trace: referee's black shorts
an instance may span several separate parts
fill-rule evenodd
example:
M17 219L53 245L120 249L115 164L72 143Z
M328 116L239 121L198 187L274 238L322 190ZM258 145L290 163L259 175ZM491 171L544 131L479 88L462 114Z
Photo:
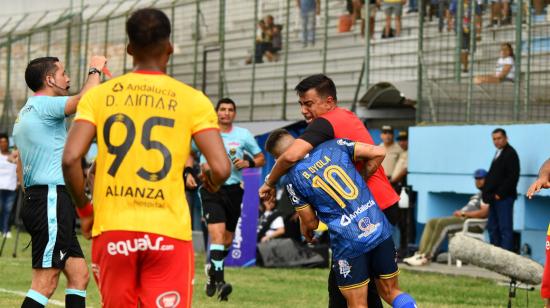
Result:
M36 269L45 268L51 268L64 269L66 261L69 257L85 258L76 236L75 229L75 220L76 216L74 207L69 194L65 187L60 185L37 185L26 188L24 198L23 206L21 212L21 216L25 227L31 236L32 246L32 267Z
M234 233L241 213L241 208L244 192L240 184L234 184L232 185L224 185L215 193L208 192L205 188L201 188L200 192L203 209L203 213L207 224L221 223L225 223L227 231Z

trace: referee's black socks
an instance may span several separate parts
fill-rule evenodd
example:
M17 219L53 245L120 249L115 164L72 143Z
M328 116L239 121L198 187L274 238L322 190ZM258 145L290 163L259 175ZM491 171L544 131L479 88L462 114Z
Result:
M34 290L30 289L27 293L25 298L21 306L21 308L41 308L45 307L48 301L47 297Z
M85 308L86 290L66 289L65 292L65 307L70 308Z
M224 265L225 249L224 245L220 244L210 244L210 258L212 278L213 278L215 282L224 282Z

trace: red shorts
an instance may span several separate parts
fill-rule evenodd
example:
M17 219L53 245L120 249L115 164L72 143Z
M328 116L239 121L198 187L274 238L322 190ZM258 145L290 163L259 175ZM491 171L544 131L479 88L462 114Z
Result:
M546 244L546 260L544 269L543 278L541 289L541 294L542 298L549 299L550 299L550 234L547 235ZM549 227L549 233L550 231L550 225Z
M194 275L194 258L192 242L179 240L172 238L149 233L124 231L108 231L92 239L92 271L100 290L103 307L138 307L138 303L141 308L154 307L191 307L192 295L192 282Z

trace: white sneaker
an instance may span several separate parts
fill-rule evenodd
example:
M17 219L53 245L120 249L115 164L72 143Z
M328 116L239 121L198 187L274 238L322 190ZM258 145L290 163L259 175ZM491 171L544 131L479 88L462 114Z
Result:
M403 259L403 262L407 264L409 264L410 261L414 261L414 260L418 259L424 255L418 252L415 252L415 254L413 256L406 258Z
M419 255L418 257L412 260L408 260L410 261L405 263L409 265L412 266L420 266L425 265L429 263L429 260L423 255Z
M403 259L403 262L411 266L417 266L425 264L428 262L428 258L427 260L423 253L419 253L417 252L411 257L410 257Z
M4 237L7 238L11 238L11 232L9 231L6 233L4 233Z

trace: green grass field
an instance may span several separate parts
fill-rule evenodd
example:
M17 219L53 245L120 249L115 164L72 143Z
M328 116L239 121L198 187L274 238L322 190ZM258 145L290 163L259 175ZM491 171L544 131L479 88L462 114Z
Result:
M327 269L275 269L253 268L227 268L225 279L233 284L234 289L229 301L222 304L212 298L207 298L203 291L205 280L203 272L204 256L200 255L196 257L196 276L193 303L194 307L314 307L327 307L328 302L326 289ZM420 307L442 308L447 307L507 307L507 288L488 280L402 271L400 278L401 288L414 296ZM17 259L12 258L14 238L7 240L3 255L0 259L0 307L20 307L24 294L29 288L31 279L30 258L30 248L24 252L20 251L29 241L28 234L22 234ZM529 292L527 305L527 292L519 289L513 307L543 307L538 291ZM98 291L94 281L89 281L87 307L100 307ZM62 279L56 292L52 298L60 302L64 302L64 279ZM81 240L86 256L90 256L90 241Z

